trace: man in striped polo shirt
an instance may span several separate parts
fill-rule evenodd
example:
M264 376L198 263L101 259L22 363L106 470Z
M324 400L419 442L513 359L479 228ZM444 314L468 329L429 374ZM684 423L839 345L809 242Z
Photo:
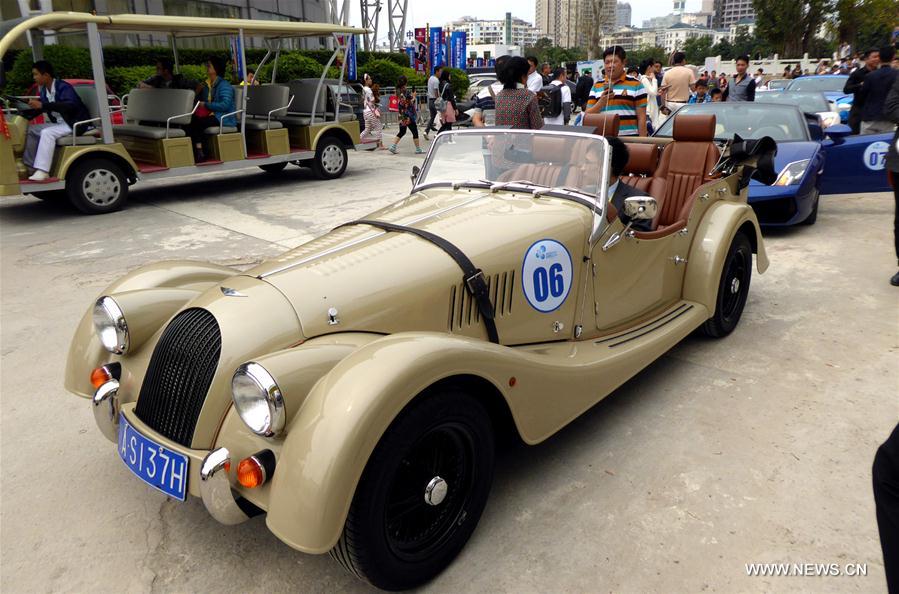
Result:
M638 80L626 76L626 51L620 46L613 46L606 49L603 54L605 76L599 78L592 88L587 104L586 113L610 112L618 114L620 123L619 136L647 136L647 90Z

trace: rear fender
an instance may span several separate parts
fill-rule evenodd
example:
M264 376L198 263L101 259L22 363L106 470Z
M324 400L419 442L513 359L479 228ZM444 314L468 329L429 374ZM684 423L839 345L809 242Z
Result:
M129 312L128 321L139 331L136 340L150 336L157 329L151 329L154 322L159 323L164 322L182 306L214 284L238 273L234 269L200 262L182 261L164 261L138 268L109 285L98 296L114 294L123 301L121 307ZM92 316L94 302L91 302L77 327L68 352L64 384L66 390L86 398L92 397L94 389L90 381L91 371L102 364L119 360L120 357L109 352L101 345L94 330Z
M684 282L683 299L706 304L711 316L715 310L721 272L728 249L737 232L742 232L747 235L755 253L758 272L763 273L769 266L762 235L757 219L751 207L744 202L736 202L720 200L710 206L695 232L695 239L691 247Z

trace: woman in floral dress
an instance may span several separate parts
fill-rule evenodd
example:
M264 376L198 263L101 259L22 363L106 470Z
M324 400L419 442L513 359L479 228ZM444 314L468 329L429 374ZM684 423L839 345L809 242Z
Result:
M416 154L420 154L424 152L420 146L419 135L417 125L417 117L416 94L407 90L407 86L408 82L406 76L400 76L397 82L396 89L396 95L398 99L399 130L397 135L389 149L391 153L397 154L397 146L401 139L406 133L407 129L411 131Z

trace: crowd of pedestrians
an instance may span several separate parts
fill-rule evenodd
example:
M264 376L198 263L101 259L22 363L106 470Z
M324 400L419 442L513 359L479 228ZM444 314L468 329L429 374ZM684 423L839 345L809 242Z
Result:
M465 125L482 126L502 125L534 129L550 126L580 124L585 113L616 113L619 117L621 136L646 136L652 134L670 114L686 104L717 102L753 102L759 90L764 91L770 77L761 67L752 72L750 57L741 55L734 61L734 73L700 70L687 64L685 52L673 52L668 68L657 60L645 60L638 64L629 64L626 51L620 46L611 46L603 52L602 70L594 77L541 62L535 57L500 56L496 62L496 82L481 89L470 105L459 104L447 69L437 67L427 83L428 116L423 135L450 130L458 122L469 120ZM855 134L893 131L896 125L885 116L885 98L898 72L891 46L829 61L822 59L815 72L819 74L849 74L844 92L855 95L849 122ZM419 152L416 97L400 81L395 102L399 110L400 130L390 150L395 153L399 142L408 129ZM791 79L810 74L798 64L785 66L783 77ZM373 117L364 134L367 140L379 139L380 131ZM366 114L377 113L370 91L366 91Z

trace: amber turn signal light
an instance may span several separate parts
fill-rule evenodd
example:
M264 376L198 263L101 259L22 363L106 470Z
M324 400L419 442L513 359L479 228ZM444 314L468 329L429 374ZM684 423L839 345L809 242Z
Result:
M244 488L253 488L261 486L272 477L275 467L275 458L272 450L263 450L240 461L237 470L237 480Z
M99 389L104 384L113 379L113 375L105 365L92 370L90 378L92 384L95 389Z
M242 460L238 466L238 481L243 487L250 488L254 488L263 484L266 480L265 471L261 464L258 460L251 456Z

